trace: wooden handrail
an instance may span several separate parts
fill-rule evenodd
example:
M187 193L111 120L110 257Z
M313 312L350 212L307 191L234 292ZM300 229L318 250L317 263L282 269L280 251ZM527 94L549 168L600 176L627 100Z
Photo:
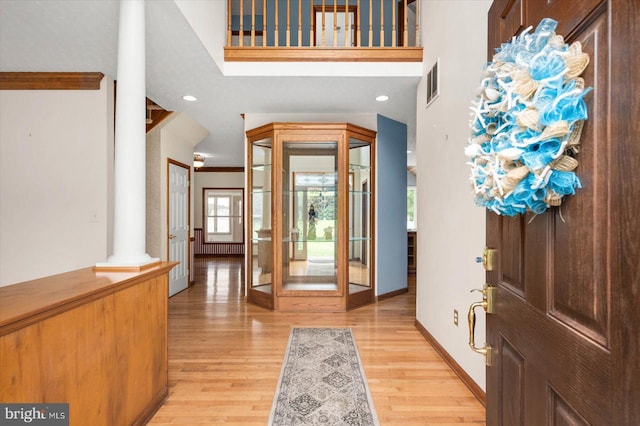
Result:
M252 48L247 46L243 48L237 47L225 48L225 61L240 62L364 62L422 62L423 56L422 48L411 47L405 48L394 48L390 47L378 48L361 47L351 48L340 47L336 48L328 47L323 48L313 47L258 47Z

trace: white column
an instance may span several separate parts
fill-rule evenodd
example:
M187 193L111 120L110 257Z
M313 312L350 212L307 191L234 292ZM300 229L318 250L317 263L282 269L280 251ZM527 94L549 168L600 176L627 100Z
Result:
M146 254L146 129L145 124L146 108L145 61L145 0L122 0L120 4L119 37L118 44L117 73L114 175L114 218L113 253L106 263L97 264L99 268L142 266L159 261Z

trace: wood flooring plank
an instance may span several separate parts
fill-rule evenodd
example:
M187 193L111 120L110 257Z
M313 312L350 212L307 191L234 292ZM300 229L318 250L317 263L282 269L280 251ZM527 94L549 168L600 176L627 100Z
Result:
M483 407L415 328L415 294L404 294L350 312L333 314L303 313L276 313L245 303L242 284L242 258L198 258L196 262L195 284L169 300L169 396L150 422L149 425L266 425L289 336L291 327L348 327L352 329L378 414L382 426L465 425L469 426L484 425L485 411Z

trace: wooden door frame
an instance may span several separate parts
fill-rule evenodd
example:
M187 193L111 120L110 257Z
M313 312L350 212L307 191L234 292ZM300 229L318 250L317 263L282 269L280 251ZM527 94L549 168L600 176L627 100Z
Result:
M628 89L637 87L636 79L640 71L640 38L636 35L640 24L637 2L622 0L609 0L610 44L611 81L618 82L610 88L610 104L611 114L618 119L612 120L609 132L612 143L610 154L621 167L612 171L613 181L624 185L618 190L610 191L611 205L617 207L608 209L614 232L611 238L611 257L618 260L611 279L612 285L611 331L612 363L616 367L612 373L612 400L616 402L614 406L614 417L611 424L640 424L640 371L636 363L640 358L640 283L638 264L637 260L640 256L640 222L636 208L640 195L640 178L629 179L640 157L640 146L632 136L640 133L640 124L633 117L640 117L640 98L637 91Z
M275 151L272 165L275 170L289 170L288 165L291 157L296 155L307 156L332 156L339 164L340 148L344 143L345 131L339 130L320 131L316 133L296 130L292 131L284 130L275 134ZM284 288L285 278L289 277L287 268L275 268L275 275L272 271L273 288L275 295L275 304L277 307L280 300L287 300L287 297L307 297L310 301L316 297L337 297L344 299L348 286L340 278L340 269L344 267L339 263L341 246L339 243L336 259L338 267L335 290L292 290ZM281 243L285 236L285 227L289 230L290 221L284 222L282 214L290 205L285 206L284 187L281 177L278 185L273 184L273 193L276 200L275 213L275 225L276 233L272 233L272 237ZM282 244L274 244L273 258L280 264L285 257ZM313 144L326 143L335 144L335 148L313 147ZM338 213L340 210L340 196L339 189L337 189L336 206ZM287 147L286 144L298 144L309 145L312 147ZM341 222L341 218L337 212L338 227ZM340 170L336 169L336 173L340 176ZM287 185L287 190L291 189L291 185ZM336 228L336 235L340 235L338 230Z
M397 32L397 38L396 42L398 47L409 47L404 45L404 36L403 38L404 30L404 26L405 8L404 6L405 0L397 0L397 10L398 8L397 19L398 19L397 24L398 31ZM407 6L410 4L415 2L415 0L406 0ZM419 16L416 16L416 19L419 19Z

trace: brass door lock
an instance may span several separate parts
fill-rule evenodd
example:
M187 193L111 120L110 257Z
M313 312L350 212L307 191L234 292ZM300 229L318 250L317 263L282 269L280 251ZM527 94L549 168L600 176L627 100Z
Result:
M492 365L492 347L485 343L484 347L477 347L475 343L475 326L476 322L475 309L477 307L481 307L489 314L494 312L494 299L495 287L491 287L487 284L485 284L482 290L478 289L471 290L471 292L477 291L483 293L483 301L471 303L468 314L469 334L469 345L472 351L479 353L485 356L485 363L488 367Z

